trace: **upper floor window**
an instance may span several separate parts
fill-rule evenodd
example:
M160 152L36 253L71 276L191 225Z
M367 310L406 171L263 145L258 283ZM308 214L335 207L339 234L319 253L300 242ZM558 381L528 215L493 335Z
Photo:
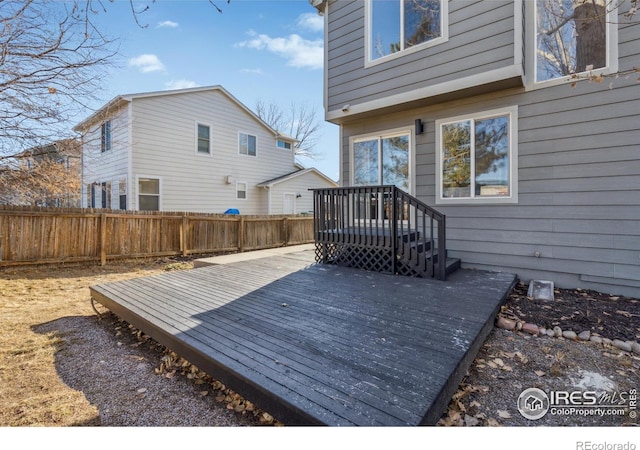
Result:
M608 67L609 51L609 26L607 18L607 5L610 0L536 0L535 5L535 82L541 82Z
M239 153L243 155L254 156L257 154L256 149L256 136L251 135L243 133L239 133Z
M441 42L447 38L446 26L447 6L448 1L442 0L368 0L368 23L369 27L368 40L368 60L373 61L397 53L420 48L426 45Z
M291 150L292 146L291 142L289 142L278 139L277 142L277 147L282 149Z
M436 203L476 202L480 203L517 202L517 108L513 107L503 110L490 111L477 114L436 121L436 147L438 152L436 176Z
M102 123L101 128L101 152L105 152L111 150L111 121L109 120Z
M210 126L202 124L197 124L197 154L211 154L210 131Z

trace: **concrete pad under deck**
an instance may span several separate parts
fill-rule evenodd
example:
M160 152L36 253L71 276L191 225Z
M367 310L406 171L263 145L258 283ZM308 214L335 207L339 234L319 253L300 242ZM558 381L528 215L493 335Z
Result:
M253 251L230 254L198 259L194 260L194 268L198 268L213 265L221 265L244 261L252 260L274 256L278 256L310 250L314 250L316 244L310 243L312 244L306 244L282 247Z

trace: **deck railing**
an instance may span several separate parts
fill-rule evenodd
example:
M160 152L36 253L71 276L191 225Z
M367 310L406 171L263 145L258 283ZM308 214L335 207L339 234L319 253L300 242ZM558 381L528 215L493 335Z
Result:
M316 258L317 262L332 263L397 274L431 277L442 280L446 279L446 253L445 216L416 198L394 186L364 186L353 187L314 189L314 235L316 246Z

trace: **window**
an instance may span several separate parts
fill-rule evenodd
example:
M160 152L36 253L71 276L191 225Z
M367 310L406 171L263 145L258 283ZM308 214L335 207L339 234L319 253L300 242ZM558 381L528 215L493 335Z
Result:
M243 155L256 156L256 136L251 135L243 133L239 133L239 153Z
M111 120L104 122L101 126L101 152L111 151Z
M211 154L210 137L210 126L201 124L197 124L197 154Z
M97 183L93 183L87 184L87 206L91 208L111 208L111 182L107 182Z
M148 211L160 211L160 180L151 178L138 178L139 190L139 210Z
M236 185L236 195L237 199L246 199L247 197L247 183L245 182L237 182Z
M438 152L436 178L436 203L453 203L468 200L482 203L517 202L517 138L516 134L517 110L514 106L506 110L491 111L467 117L460 117L436 121L436 145Z
M611 67L609 61L612 56L609 49L616 47L610 35L610 25L607 19L607 0L535 0L535 82L541 82L562 78L576 74Z
M400 132L376 136L371 136L353 139L352 150L353 171L352 178L354 186L381 185L394 185L406 191L410 189L409 171L410 131L400 131Z
M446 23L447 17L447 1L441 0L370 0L367 2L368 8L368 57L369 61L374 61L396 53L403 52L412 49L416 49L446 41L447 37Z
M278 139L277 142L277 147L282 149L291 150L292 146L293 145L289 142Z
M120 179L119 182L119 209L123 210L127 210L126 202L127 180L125 179Z

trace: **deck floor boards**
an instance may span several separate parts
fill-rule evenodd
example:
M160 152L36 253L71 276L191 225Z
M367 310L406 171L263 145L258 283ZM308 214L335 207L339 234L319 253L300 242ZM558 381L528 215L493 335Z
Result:
M90 290L93 298L133 325L271 413L284 423L299 424L394 426L433 424L443 411L493 324L494 318L516 280L514 274L459 270L444 281L396 276L331 265L315 264L313 250L223 265L217 265L92 286Z

